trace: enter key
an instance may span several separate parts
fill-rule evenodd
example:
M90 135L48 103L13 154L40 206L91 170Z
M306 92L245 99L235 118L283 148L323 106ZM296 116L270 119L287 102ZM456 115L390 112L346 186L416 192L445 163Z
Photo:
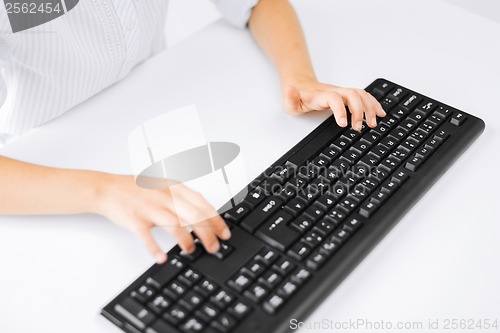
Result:
M299 238L300 234L296 231L292 229L288 225L293 216L285 212L279 212L270 219L257 230L256 235L258 237L271 246L279 250L284 251L293 243Z

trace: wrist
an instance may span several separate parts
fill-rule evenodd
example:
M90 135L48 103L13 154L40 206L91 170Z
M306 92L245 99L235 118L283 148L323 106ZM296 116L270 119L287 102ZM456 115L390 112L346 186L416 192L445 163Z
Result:
M109 198L113 197L113 193L115 186L119 181L119 178L125 176L122 176L98 172L94 172L92 179L89 183L91 184L90 199L89 201L90 203L89 211L93 213L101 215L106 216L107 208L109 208Z
M318 83L318 81L314 73L312 72L307 72L303 73L294 73L282 76L280 80L282 89L283 91L290 85L295 87L298 88L305 86L309 86L309 85Z

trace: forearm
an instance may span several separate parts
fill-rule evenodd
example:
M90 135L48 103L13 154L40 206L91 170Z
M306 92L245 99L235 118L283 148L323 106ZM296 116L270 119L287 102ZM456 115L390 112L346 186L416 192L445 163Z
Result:
M99 172L76 170L69 170L45 167L18 161L0 156L0 214L75 214L89 212L96 212L98 208L98 200L100 193L100 185L107 175Z
M315 81L316 77L311 63L302 29L296 14L290 3L286 0L261 0L254 9L249 24L250 30L255 40L275 65L279 74L282 86L299 84L303 81Z

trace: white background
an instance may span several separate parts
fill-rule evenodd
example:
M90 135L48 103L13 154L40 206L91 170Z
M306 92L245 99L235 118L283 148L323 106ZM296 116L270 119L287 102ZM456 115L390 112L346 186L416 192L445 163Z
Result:
M303 23L314 63L322 80L342 85L363 87L377 77L387 78L483 118L487 126L485 132L337 289L328 298L309 319L313 321L328 319L339 321L361 318L377 321L427 321L431 319L500 319L499 218L498 210L499 116L498 93L500 89L500 25L490 10L463 10L471 5L459 0L459 6L451 6L450 1L294 0ZM249 176L255 176L317 125L328 114L324 112L297 119L280 113L280 98L276 76L270 64L252 42L248 34L218 23L200 32L201 28L219 18L209 1L173 0L169 17L171 50L140 66L125 80L52 122L36 130L3 151L6 155L33 162L64 167L87 168L120 173L128 172L127 133L139 123L157 114L191 103L199 105L209 139L224 139L241 145ZM152 258L132 234L96 216L82 215L70 217L0 217L0 333L119 332L116 328L98 315L100 308L152 264ZM175 243L168 235L156 233L166 250ZM190 8L194 2L202 9L193 13ZM441 330L441 332L471 332L467 330Z

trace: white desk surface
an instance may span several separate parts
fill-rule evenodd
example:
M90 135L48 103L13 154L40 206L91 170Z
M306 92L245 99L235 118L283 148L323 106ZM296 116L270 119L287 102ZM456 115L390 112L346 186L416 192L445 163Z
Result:
M326 319L345 321L365 318L374 322L420 321L454 319L500 319L500 239L498 155L499 151L500 25L442 1L296 0L295 4L304 26L316 70L321 80L345 86L363 87L380 76L481 117L487 123L485 132L319 308L308 320L315 321ZM271 65L253 42L248 31L239 31L219 22L136 68L129 77L54 121L37 129L1 151L3 155L31 162L60 167L91 169L117 173L129 173L127 137L131 129L146 119L184 105L197 103L208 139L235 142L241 146L250 180L273 162L328 116L327 112L297 118L281 113L281 99L277 77ZM59 217L0 217L0 332L12 333L23 332L57 333L62 332L118 332L117 328L99 316L100 308L153 263L152 258L132 234L97 216L83 215ZM175 244L169 235L157 233L165 250Z

